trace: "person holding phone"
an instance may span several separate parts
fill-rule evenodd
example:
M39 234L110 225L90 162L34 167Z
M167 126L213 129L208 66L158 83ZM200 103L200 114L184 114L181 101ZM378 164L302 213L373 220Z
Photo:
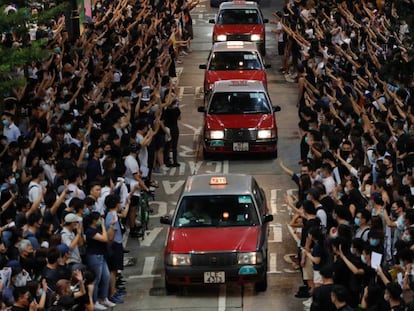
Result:
M109 240L104 220L101 216L99 212L93 212L84 219L84 226L87 245L86 252L86 261L88 268L94 272L95 276L93 296L94 306L95 310L106 310L108 307L113 308L116 304L108 300L108 298L110 275L109 269L105 258L107 250L107 244Z

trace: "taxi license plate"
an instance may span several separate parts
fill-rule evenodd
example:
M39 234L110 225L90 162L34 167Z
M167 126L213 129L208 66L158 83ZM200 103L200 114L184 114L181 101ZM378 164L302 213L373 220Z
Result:
M204 272L204 283L208 283L212 284L215 283L225 283L225 272L223 271L216 271L214 272Z
M249 143L245 142L234 142L233 145L233 151L249 151Z

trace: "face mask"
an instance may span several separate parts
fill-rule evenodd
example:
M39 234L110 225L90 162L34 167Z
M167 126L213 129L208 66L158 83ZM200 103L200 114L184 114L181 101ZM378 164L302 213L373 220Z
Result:
M16 184L16 178L14 177L13 176L10 180L10 184L12 185Z
M37 297L41 297L43 294L43 290L41 287L37 294Z
M90 212L89 208L86 208L83 213L84 216L86 216L90 214Z
M385 301L388 301L389 299L389 295L388 294L384 294L384 297L383 297Z
M401 267L405 267L405 263L402 261L399 262L399 263Z
M361 261L365 264L367 264L367 261L364 255L361 254Z
M69 93L67 89L63 89L63 95L65 96Z
M355 224L358 228L360 225L360 219L359 218L355 218L354 221Z
M308 143L308 137L306 136L304 140L307 145Z
M350 253L354 255L356 254L354 253L356 253L354 248L352 246L350 249Z
M351 151L345 151L341 150L340 153L341 157L346 160L349 156L350 152Z
M379 244L379 240L377 239L370 239L370 241L369 241L371 246L378 246Z
M65 124L65 129L68 131L70 131L72 128L71 124Z
M310 201L311 199L309 194L306 195L306 200Z
M408 235L404 235L403 240L406 242L410 242L411 241L411 237Z
M348 188L346 186L344 189L345 194L349 195L349 191L350 192Z
M98 221L97 224L98 227L102 226L102 221Z
M55 47L54 51L56 52L54 53L58 53L57 54L61 52L61 51L60 47Z
M376 216L376 209L374 208L373 207L371 212L372 216Z
M9 126L10 124L10 123L7 119L3 119L5 120L2 120L3 125L5 126Z

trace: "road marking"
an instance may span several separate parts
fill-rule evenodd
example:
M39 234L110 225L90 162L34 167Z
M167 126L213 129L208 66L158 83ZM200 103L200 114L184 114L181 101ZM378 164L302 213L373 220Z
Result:
M273 274L280 274L283 272L277 270L277 253L270 253L269 268L270 268L268 272L268 273Z
M162 184L163 186L166 194L169 195L171 195L178 191L184 184L185 182L185 180L172 181L164 180L163 179Z
M151 218L157 218L163 216L167 214L167 202L161 201L151 201L150 204L151 206L156 205L159 207L153 209L158 211L156 212L158 213L148 216Z
M226 309L226 285L221 285L220 288L218 300L218 311L225 311Z
M282 242L282 224L278 223L274 224L271 224L270 227L272 227L273 231L272 229L273 235L273 239L268 241L268 242L273 243L278 243Z
M294 227L292 227L288 224L287 223L287 227L290 233L294 239L298 246L300 242L300 241L299 237L296 234L293 228Z
M145 232L144 240L140 242L140 246L151 246L151 245L160 232L162 231L163 227L157 227L153 229ZM146 233L149 232L149 233L147 236Z
M132 275L127 278L131 279L148 278L161 277L161 275L156 275L152 274L152 272L154 268L155 261L155 257L151 256L152 257L145 257L144 265L142 274L140 275Z
M277 206L277 192L281 190L282 189L272 189L271 192L270 205L272 214L275 215L279 214L278 213Z
M229 162L228 160L224 160L223 163L223 174L228 174L229 172Z

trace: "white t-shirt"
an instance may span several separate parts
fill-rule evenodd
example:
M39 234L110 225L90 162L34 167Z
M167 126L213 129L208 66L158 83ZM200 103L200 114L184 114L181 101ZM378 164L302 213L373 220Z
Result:
M135 179L134 175L138 173L139 173L140 169L138 162L134 156L130 155L129 155L125 158L124 162L126 169L124 176L125 177L125 181L127 184L131 184L132 181L135 181Z
M147 177L149 172L148 163L148 151L146 146L142 146L142 142L144 139L143 135L139 133L137 133L136 136L136 142L141 145L140 152L139 150L138 156L140 163L140 167L142 174L143 177Z

